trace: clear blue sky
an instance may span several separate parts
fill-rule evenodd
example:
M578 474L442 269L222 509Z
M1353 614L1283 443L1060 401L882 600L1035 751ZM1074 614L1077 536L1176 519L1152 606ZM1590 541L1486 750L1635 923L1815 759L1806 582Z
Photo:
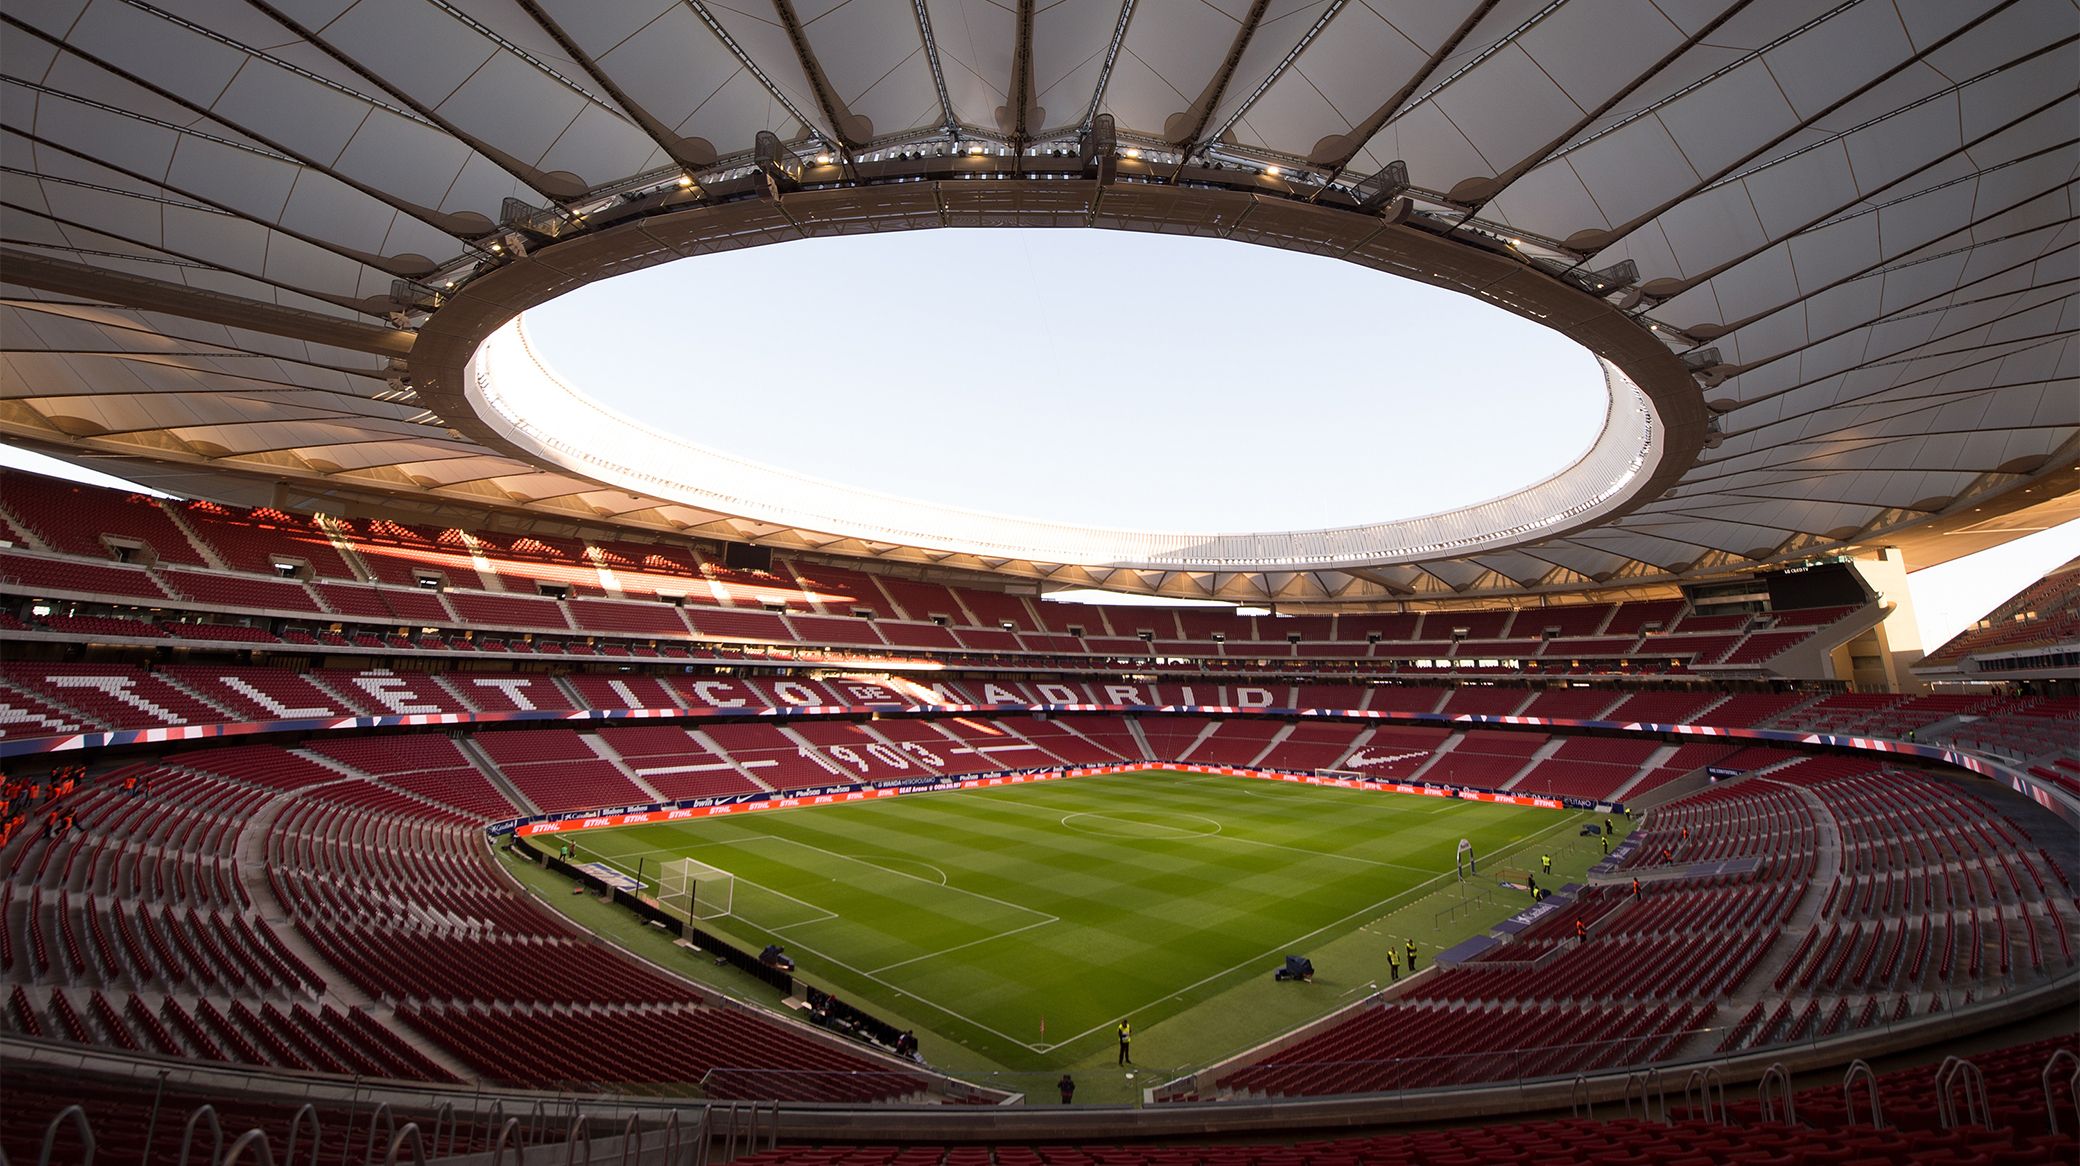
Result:
M1498 497L1562 469L1588 448L1602 422L1605 393L1594 357L1565 337L1479 301L1335 260L1226 241L1082 230L934 230L800 241L666 265L590 285L527 314L536 349L568 382L626 415L711 448L847 485L1011 515L1122 528L1210 531L1310 528L1415 516Z

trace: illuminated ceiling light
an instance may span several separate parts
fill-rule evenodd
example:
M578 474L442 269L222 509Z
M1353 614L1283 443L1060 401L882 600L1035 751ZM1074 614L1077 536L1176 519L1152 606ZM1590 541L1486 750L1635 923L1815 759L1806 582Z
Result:
M1266 166L1263 172L1267 176L1277 178L1282 172L1280 167L1275 165Z
M832 161L832 155L827 152L817 154L815 160L818 165L829 165Z
M1125 152L1126 157L1132 159L1137 159L1141 157L1141 149L1129 147Z
M985 148L980 145L970 146L969 152L970 156L982 156L985 152Z
M490 244L489 248L493 253L503 252L503 244L496 242Z
M677 180L678 186L682 188L691 188L694 184L694 179L689 175L682 175Z

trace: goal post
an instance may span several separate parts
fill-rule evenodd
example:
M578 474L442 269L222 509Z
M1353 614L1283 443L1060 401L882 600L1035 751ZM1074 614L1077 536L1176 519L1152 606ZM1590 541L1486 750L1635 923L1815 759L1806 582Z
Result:
M704 920L728 916L732 913L735 876L729 872L693 859L679 859L663 863L660 868L657 899L660 907L689 921Z

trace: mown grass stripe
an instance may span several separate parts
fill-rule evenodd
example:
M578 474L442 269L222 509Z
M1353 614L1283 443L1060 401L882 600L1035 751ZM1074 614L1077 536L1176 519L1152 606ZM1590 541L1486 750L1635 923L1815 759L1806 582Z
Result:
M1355 931L1372 911L1451 870L1457 840L1469 836L1484 854L1556 824L1552 812L1201 775L1135 773L591 832L578 838L581 849L654 876L662 859L683 854L738 873L740 914L716 925L741 941L786 943L809 979L872 1006L877 1000L909 1016L940 1016L939 1032L1009 1064L1060 1064L1066 1050L1036 1051L1083 1032L1097 1042L1121 1014L1150 1026L1268 970L1276 955L1295 942L1324 943Z

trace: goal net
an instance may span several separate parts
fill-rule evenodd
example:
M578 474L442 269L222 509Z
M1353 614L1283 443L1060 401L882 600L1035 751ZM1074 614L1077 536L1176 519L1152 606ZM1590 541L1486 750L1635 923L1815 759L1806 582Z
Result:
M658 885L659 906L689 920L703 920L729 916L732 912L735 877L731 873L692 859L679 859L662 864Z

